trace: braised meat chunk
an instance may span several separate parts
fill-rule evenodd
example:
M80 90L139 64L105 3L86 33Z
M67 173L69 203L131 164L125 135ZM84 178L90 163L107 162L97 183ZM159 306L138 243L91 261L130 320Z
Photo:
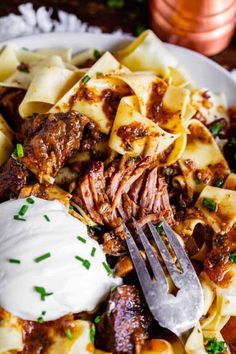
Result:
M25 168L17 161L13 158L11 157L7 162L2 168L0 172L0 202L6 201L12 197L17 197L21 189L27 184L27 180L29 176L29 174Z
M13 131L18 132L20 129L23 122L23 120L20 116L18 112L19 105L20 105L25 95L25 90L16 88L12 88L2 87L0 89L0 112L4 117L9 125L13 130Z
M147 332L151 321L151 317L147 309L138 289L134 286L130 285L123 285L112 291L108 300L106 309L97 328L98 337L97 335L97 345L106 350L110 351L115 354L130 354L135 353L135 349L144 343L148 336Z
M77 112L67 112L69 113L45 114L41 114L34 116L26 121L23 125L21 130L18 136L18 140L23 142L24 146L24 156L22 159L22 163L31 171L35 174L40 182L47 182L51 183L60 169L72 155L73 151L79 148L84 127L88 122L87 118Z

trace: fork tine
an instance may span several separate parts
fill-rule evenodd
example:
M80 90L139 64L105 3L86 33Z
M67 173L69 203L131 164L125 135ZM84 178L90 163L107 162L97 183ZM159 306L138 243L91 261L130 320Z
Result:
M168 250L165 244L156 230L152 223L148 223L148 226L154 239L157 246L164 262L173 281L177 287L179 287L181 283L181 274L174 263L173 259Z
M168 285L166 277L164 272L158 259L153 251L153 250L147 238L139 224L138 224L134 218L133 217L133 222L138 232L141 241L152 269L154 275L157 281L157 285L160 291L164 292L168 292Z
M148 271L144 260L140 254L139 250L129 230L125 224L123 222L123 228L126 234L126 241L136 272L141 286L143 290L143 292L148 303L149 297L150 289L152 285L152 281Z
M169 225L165 220L163 223L163 228L168 239L173 249L184 272L192 270L195 272L191 263L184 249L180 243L178 239L175 235L173 231Z

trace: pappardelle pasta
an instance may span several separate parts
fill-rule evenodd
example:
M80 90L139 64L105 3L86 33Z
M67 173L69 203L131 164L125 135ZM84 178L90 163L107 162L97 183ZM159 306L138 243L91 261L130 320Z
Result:
M175 354L234 353L236 349L236 157L236 136L235 131L236 107L228 109L225 94L212 92L205 88L199 88L178 61L149 29L144 32L130 45L117 53L103 52L94 48L73 55L70 49L54 48L31 51L10 46L4 47L0 54L0 209L2 217L0 243L0 353L97 354L121 353L138 354L164 353ZM168 221L186 250L199 276L204 296L204 310L199 321L189 334L184 347L177 337L162 328L153 319L144 301L124 239L122 220L132 226L132 217L145 229L148 222L153 222L161 234L163 218ZM170 292L177 292L168 274ZM140 246L140 252L146 261L144 252Z

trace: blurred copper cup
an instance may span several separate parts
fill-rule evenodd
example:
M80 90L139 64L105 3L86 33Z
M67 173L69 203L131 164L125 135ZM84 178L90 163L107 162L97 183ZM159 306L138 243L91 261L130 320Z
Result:
M215 55L226 47L229 43L235 30L236 16L236 0L150 0L150 6L151 26L156 33L162 40L198 51L206 55Z

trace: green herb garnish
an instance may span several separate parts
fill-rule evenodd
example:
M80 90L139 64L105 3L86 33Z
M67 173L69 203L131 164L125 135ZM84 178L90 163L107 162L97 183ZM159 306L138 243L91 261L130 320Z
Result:
M94 257L96 252L96 248L94 246L91 251L91 257Z
M21 221L25 221L27 220L23 218L18 215L14 215L14 218L13 216L14 220Z
M24 216L26 213L28 209L28 206L27 205L23 205L20 210L18 214L21 216Z
M50 257L51 257L51 253L47 253L45 254L40 256L34 259L35 262L38 263Z
M84 267L88 270L90 268L91 264L89 260L85 259L83 259L83 258L79 256L75 256L75 259L81 262Z
M211 127L210 130L213 135L218 135L221 130L223 126L222 123L218 122L214 123Z
M107 6L112 9L120 9L124 7L124 0L107 0Z
M197 177L196 179L195 177L195 183L198 185L202 184L202 180Z
M44 301L46 300L44 299L48 296L54 295L53 294L53 292L49 293L46 292L45 288L36 286L35 285L34 289L40 296L41 300Z
M77 239L83 243L85 244L87 242L86 239L82 238L84 237L78 236Z
M98 60L101 56L101 52L99 50L95 49L93 53L94 54L94 58Z
M102 262L104 268L109 276L113 275L112 274L112 271L108 264L106 262Z
M203 198L202 203L203 206L207 209L212 212L215 212L217 208L217 203L213 200L209 198Z
M41 324L45 322L44 318L41 316L37 318L37 322Z
M96 319L95 317L94 322L95 324L99 324L101 321L101 316L98 315L97 317L96 315Z
M34 204L36 202L33 200L34 199L30 197L25 200L30 204Z
M226 350L225 342L223 341L219 341L215 338L209 338L208 341L206 348L208 352L208 353L213 354L220 354L225 352Z
M94 325L92 324L90 328L90 341L94 344L95 339L96 329Z
M81 81L85 84L91 79L88 75L85 75L82 79Z
M146 26L142 24L141 24L137 26L134 33L137 37L138 36L146 30Z
M233 264L234 263L236 266L236 252L234 252L230 254L229 258Z
M16 153L19 158L23 158L24 156L24 152L22 144L16 144Z
M45 218L47 222L50 222L50 218L46 215L44 215L44 219Z
M217 179L213 184L213 186L218 187L219 187L223 186L224 182L225 181L221 178Z
M10 263L19 264L22 262L18 259L10 259L8 260Z
M229 140L228 145L229 146L235 146L236 144L236 137L233 137Z
M165 222L161 221L157 224L156 229L159 234L160 234L164 232L164 231L163 227L164 223Z
M73 340L73 336L71 330L69 329L65 329L64 332L66 336L69 340Z
M97 233L95 232L100 233L102 229L101 228L99 225L96 225L92 226L86 226L88 227L88 231L90 232Z

